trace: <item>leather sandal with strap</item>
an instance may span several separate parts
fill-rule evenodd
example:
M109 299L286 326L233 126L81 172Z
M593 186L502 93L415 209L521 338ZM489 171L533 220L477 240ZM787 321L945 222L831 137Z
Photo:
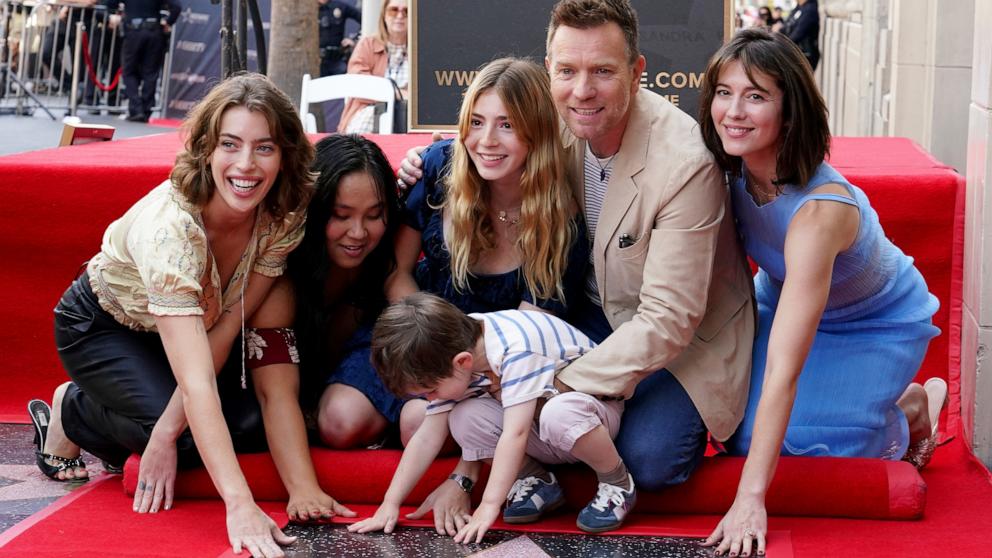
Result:
M44 449L51 413L51 409L47 403L36 398L28 403L28 411L35 429L34 442L37 448L35 452L37 464L42 473L51 479L60 482L87 482L88 477L59 478L58 474L76 468L86 469L85 464L80 456L70 458L44 453Z

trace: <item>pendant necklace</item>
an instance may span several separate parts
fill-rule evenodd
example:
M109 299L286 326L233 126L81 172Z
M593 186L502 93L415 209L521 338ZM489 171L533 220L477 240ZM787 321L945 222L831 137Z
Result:
M600 172L600 182L605 182L606 181L608 169L610 169L613 159L617 156L619 152L618 152L613 155L607 159L605 164L600 163L600 158L595 156L593 153L593 159L596 163L599 168Z

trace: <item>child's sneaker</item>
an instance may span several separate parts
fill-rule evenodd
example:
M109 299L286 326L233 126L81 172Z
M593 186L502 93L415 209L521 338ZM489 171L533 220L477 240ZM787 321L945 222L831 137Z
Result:
M553 473L549 473L551 481L546 481L534 476L528 477L515 481L507 497L507 503L503 513L503 521L512 524L518 524L535 522L545 513L553 511L565 503L564 495Z
M630 489L626 490L618 486L605 483L599 483L596 497L580 512L576 523L578 528L586 532L597 533L617 529L622 523L626 516L636 503L636 492L632 478L628 473Z

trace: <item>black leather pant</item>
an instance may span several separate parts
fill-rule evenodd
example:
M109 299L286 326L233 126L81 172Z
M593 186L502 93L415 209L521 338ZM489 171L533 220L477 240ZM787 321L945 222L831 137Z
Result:
M62 402L62 424L69 439L99 458L115 465L123 464L130 454L143 452L156 422L164 410L177 386L158 333L134 331L119 323L100 306L90 287L87 276L83 273L65 292L55 310L55 340L60 358L72 381ZM240 387L240 342L235 341L233 353L217 378L222 408L236 451L245 452L265 451L266 445L260 409L249 374L247 390ZM177 440L179 467L197 466L201 461L188 428Z

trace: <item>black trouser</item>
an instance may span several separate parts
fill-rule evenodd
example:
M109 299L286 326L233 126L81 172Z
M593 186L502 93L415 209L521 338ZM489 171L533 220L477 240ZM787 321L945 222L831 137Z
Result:
M97 457L115 465L121 465L130 454L143 452L156 422L161 415L177 386L158 333L134 331L120 324L100 306L89 285L87 275L83 274L65 292L55 310L55 339L60 358L73 383L69 386L62 403L62 423L68 438ZM266 444L260 409L249 374L247 390L240 387L240 350L235 350L217 379L223 413L233 440L236 452L264 452ZM176 441L180 468L194 466L201 462L188 428Z
M320 76L322 77L347 73L347 67L348 59L338 54L329 54L321 57L320 70Z
M128 103L129 116L148 116L154 107L157 79L163 63L165 53L168 47L166 34L159 23L153 22L149 25L132 26L128 24L122 46L122 76Z

